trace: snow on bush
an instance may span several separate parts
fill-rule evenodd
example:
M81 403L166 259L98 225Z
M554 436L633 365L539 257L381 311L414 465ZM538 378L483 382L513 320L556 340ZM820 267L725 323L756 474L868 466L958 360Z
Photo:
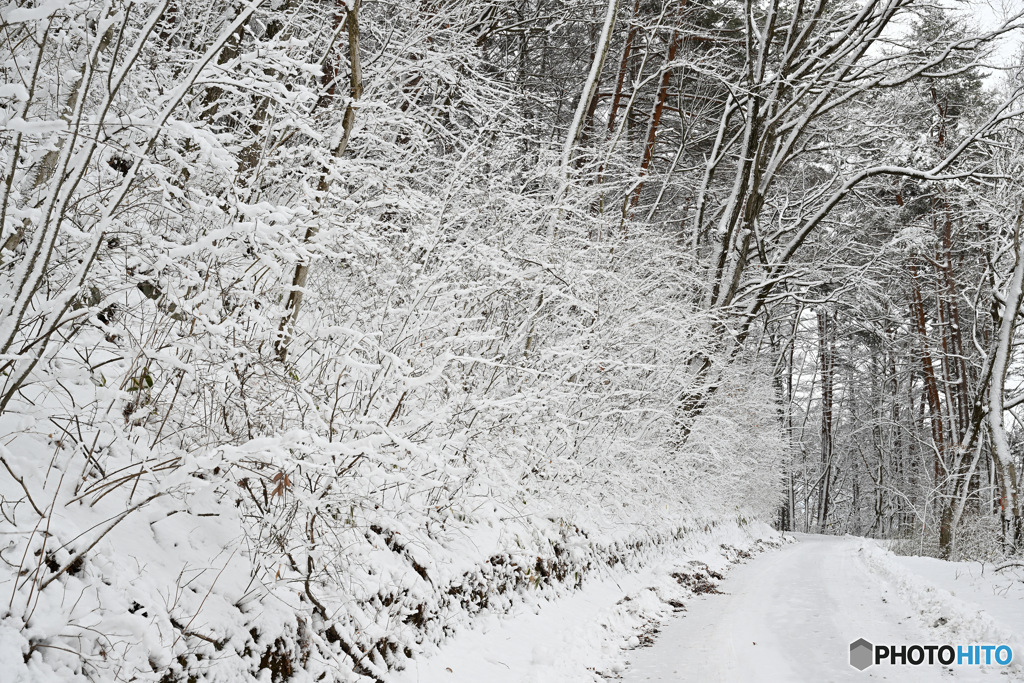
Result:
M529 591L576 588L599 566L627 564L640 552L719 524L764 517L774 509L783 447L766 367L716 337L693 256L674 248L673 234L631 234L617 213L594 212L603 189L571 183L552 201L554 156L548 148L523 155L530 130L517 114L526 103L486 69L465 26L487 3L460 3L449 15L425 17L416 2L358 9L364 55L362 92L341 96L324 75L354 69L354 56L333 43L358 5L256 2L216 12L199 3L73 1L2 9L9 35L0 55L7 81L25 86L0 90L0 160L6 176L0 291L0 602L0 671L16 681L231 681L380 680L482 610L502 612Z

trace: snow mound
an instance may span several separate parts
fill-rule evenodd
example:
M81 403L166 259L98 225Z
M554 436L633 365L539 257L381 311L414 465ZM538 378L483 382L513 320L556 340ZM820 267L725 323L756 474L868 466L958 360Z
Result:
M901 597L917 611L920 624L936 636L937 640L954 645L979 644L1009 644L1015 653L1024 653L1024 634L993 618L984 608L973 602L962 599L953 594L954 582L939 585L909 568L903 558L898 557L869 539L864 539L858 550L868 568L880 578L894 586ZM1009 668L1019 676L1023 668L1018 656Z

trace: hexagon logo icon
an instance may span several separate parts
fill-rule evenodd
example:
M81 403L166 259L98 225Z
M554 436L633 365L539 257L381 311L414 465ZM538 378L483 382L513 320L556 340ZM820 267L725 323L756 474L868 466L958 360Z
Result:
M862 638L855 641L850 644L850 665L862 671L873 664L873 645L865 639Z

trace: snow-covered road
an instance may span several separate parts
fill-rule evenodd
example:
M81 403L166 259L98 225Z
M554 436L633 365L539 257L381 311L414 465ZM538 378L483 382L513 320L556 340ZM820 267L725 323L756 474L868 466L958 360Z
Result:
M580 589L559 594L523 593L508 614L482 614L472 626L411 662L409 668L388 679L390 683L599 683L610 680L632 683L782 683L865 681L1024 681L1024 570L999 571L991 564L894 555L878 542L864 538L797 535L797 541L773 548L757 545L737 528L724 527L695 535L679 547L654 549L641 569L611 568L599 570ZM862 672L849 666L849 644L861 637L881 646L1009 644L1016 659L1012 667L874 665ZM718 584L721 594L691 592L700 568L726 575Z
M749 681L768 682L872 680L912 681L1005 679L992 670L989 676L972 667L956 667L956 672L937 666L873 666L860 673L849 665L849 644L860 637L881 644L924 644L945 642L921 623L921 614L900 597L898 589L869 568L860 539L824 536L800 536L800 541L777 551L766 553L730 571L720 586L724 594L699 595L687 603L686 612L666 623L652 647L634 650L630 655L631 665L624 674L625 683L646 683L651 681L704 683Z

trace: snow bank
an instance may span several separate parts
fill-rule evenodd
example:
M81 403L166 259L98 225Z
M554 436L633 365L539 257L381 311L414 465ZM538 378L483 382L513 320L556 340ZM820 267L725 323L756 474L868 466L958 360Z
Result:
M904 600L916 610L918 623L934 635L936 642L955 644L1009 644L1016 655L1011 667L1019 675L1023 668L1020 661L1024 648L1024 624L997 620L989 611L991 599L1000 594L995 603L1010 601L1005 607L1009 613L1020 614L1020 589L1007 597L1010 582L989 570L987 579L982 576L983 567L980 563L948 562L931 558L899 557L870 540L864 539L858 551L868 567L882 579L893 585ZM988 598L977 599L987 592Z
M453 683L568 683L599 682L625 671L630 650L651 644L662 622L684 608L686 601L696 593L717 591L716 584L731 563L785 542L778 534L764 524L748 525L722 524L646 550L633 558L628 567L601 568L577 590L527 594L505 615L490 613L475 620L470 628L437 647L430 647L427 658L414 660L406 670L390 679L398 683L415 683L444 680Z
M116 439L107 444L106 473L91 473L75 449L24 425L0 452L7 466L24 477L2 480L9 518L0 587L7 604L0 620L0 668L10 680L37 683L132 680L177 681L381 681L473 624L492 624L502 614L517 616L552 601L552 609L587 603L596 594L606 601L617 581L634 592L620 605L581 626L573 662L596 662L602 671L615 672L623 665L618 641L635 640L687 592L663 571L674 561L698 559L716 568L734 551L721 549L722 542L745 548L772 534L765 526L731 518L671 516L666 509L657 526L638 523L652 512L620 508L614 518L578 510L578 523L534 512L517 518L498 497L477 498L473 508L410 507L407 495L378 495L372 505L344 487L376 482L375 491L401 490L409 471L351 455L358 444L337 445L301 431L218 450L207 455L121 452L125 461L144 463L113 479L109 470L126 444ZM335 479L330 493L303 487L299 482L341 460L351 476ZM562 672L562 658L555 649L537 651L536 659ZM676 572L690 582L701 580L701 571L683 563ZM330 533L329 542L310 541L302 535ZM598 652L592 636L605 632ZM19 526L20 520L36 520L33 527ZM53 459L53 469L34 466Z

